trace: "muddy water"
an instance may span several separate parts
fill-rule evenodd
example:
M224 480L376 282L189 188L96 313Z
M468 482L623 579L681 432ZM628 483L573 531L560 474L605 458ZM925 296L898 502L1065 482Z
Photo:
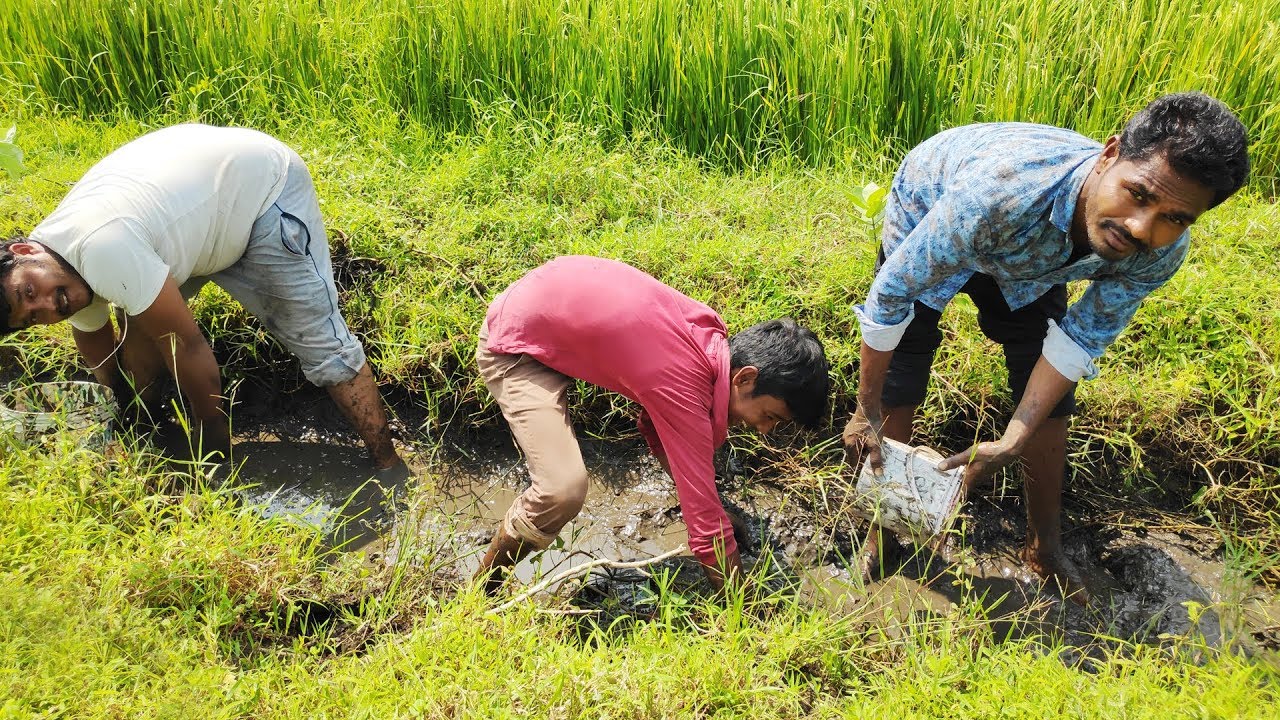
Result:
M731 482L721 493L740 521L739 540L748 565L769 557L776 581L798 590L806 601L840 612L868 610L889 618L951 615L959 610L984 613L998 636L1053 635L1076 647L1096 645L1098 635L1158 643L1193 633L1215 647L1229 642L1248 651L1274 651L1280 640L1280 599L1258 587L1230 579L1211 533L1193 529L1120 529L1105 523L1078 522L1065 536L1067 552L1087 574L1095 599L1084 609L1042 588L1018 560L1023 516L1016 498L979 497L968 504L962 537L935 551L909 548L888 555L874 582L866 584L851 569L866 528L813 509L794 495L764 482ZM363 550L375 562L389 563L415 548L431 547L430 568L463 580L471 575L500 518L528 480L519 457L506 437L440 443L431 453L412 456L413 478L378 478L371 473L362 450L324 437L255 435L237 442L238 482L245 497L268 515L285 516L325 531L332 543ZM515 575L522 584L597 558L630 560L650 558L687 542L673 485L650 456L634 448L583 440L591 486L582 514L566 528L556 546L520 564ZM640 573L620 572L592 580L593 601L626 608L636 604L637 590L648 582ZM699 587L701 574L689 556L666 562L690 589Z

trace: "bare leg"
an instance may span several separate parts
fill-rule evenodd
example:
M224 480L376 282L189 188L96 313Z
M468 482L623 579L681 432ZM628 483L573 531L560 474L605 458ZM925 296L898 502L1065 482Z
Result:
M909 444L913 433L913 421L918 406L898 406L884 409L884 424L882 435L902 443Z
M891 548L896 550L899 546L895 537L878 525L873 525L864 546L860 561L862 576L865 582L883 572L882 549ZM884 423L881 436L909 444L913 431L913 423L917 405L889 407L884 409Z
M354 378L326 388L330 395L363 440L376 469L383 470L397 466L403 463L394 448L383 402L367 361Z
M1057 583L1064 595L1081 604L1088 603L1088 593L1078 569L1064 554L1061 543L1061 498L1066 459L1066 443L1069 418L1048 418L1030 438L1022 456L1027 472L1025 487L1028 519L1028 527L1024 560L1033 571L1047 580Z

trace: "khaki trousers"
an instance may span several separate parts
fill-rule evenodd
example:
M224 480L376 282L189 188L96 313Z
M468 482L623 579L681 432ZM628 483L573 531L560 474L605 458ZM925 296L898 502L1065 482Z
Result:
M572 379L542 364L527 354L514 355L490 352L487 348L487 327L482 326L476 356L481 377L501 409L515 439L525 456L531 484L514 502L504 517L503 526L508 535L520 538L539 549L549 547L565 525L579 514L588 489L588 477L579 446L569 418L566 395Z

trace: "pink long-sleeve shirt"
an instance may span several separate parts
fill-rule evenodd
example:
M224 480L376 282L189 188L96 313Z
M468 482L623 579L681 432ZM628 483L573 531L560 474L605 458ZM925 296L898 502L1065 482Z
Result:
M555 370L625 396L643 406L638 426L654 454L667 460L681 504L692 553L704 564L717 565L717 550L727 555L737 550L731 526L715 488L713 453L724 441L727 431L730 359L726 327L716 312L625 263L589 256L568 256L549 261L518 280L492 302L486 317L489 351L507 354L526 353Z

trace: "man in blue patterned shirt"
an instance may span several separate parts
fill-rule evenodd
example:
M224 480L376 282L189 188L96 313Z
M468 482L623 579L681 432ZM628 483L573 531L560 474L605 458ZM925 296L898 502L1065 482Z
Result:
M1002 345L1016 409L1001 439L977 444L941 462L943 470L963 466L968 488L1019 457L1027 470L1028 533L1024 557L1030 568L1082 603L1088 592L1061 548L1059 519L1069 417L1075 410L1075 383L1097 375L1095 361L1128 324L1141 300L1175 274L1188 253L1188 227L1205 211L1221 203L1245 183L1248 171L1245 128L1224 104L1198 92L1161 96L1133 117L1122 132L1102 145L1067 129L1019 123L976 124L944 131L910 151L895 177L888 198L879 267L865 303L855 308L862 332L858 407L843 437L851 460L864 453L875 472L881 472L880 437L909 442L916 408L923 401L933 356L942 339L937 325L943 308L959 292L975 301L983 334ZM1090 279L1082 298L1067 307L1066 282Z

